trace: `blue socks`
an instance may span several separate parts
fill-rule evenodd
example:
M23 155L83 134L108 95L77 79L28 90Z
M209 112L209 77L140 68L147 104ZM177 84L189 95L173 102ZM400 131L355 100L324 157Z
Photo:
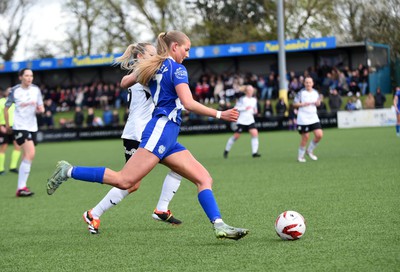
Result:
M74 166L71 173L71 177L75 179L85 181L92 182L103 183L103 181L104 173L106 168L104 167L88 167Z
M213 222L217 219L221 219L221 215L217 204L212 191L209 189L205 189L198 194L198 199L203 209L211 222Z
M396 125L396 132L397 134L400 133L400 125Z

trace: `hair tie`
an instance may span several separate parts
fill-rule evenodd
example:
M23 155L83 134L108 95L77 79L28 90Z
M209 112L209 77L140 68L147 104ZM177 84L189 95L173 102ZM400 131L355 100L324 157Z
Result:
M167 35L168 31L166 32L165 32L162 38L164 39Z

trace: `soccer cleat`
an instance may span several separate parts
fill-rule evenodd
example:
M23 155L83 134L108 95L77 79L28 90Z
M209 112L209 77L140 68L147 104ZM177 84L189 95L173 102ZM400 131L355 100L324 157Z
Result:
M34 195L34 193L30 191L27 187L25 187L21 189L18 189L16 193L16 197L29 197Z
M84 212L83 217L84 221L88 224L88 229L91 234L97 234L99 233L100 219L94 219L91 213L92 210L89 210Z
M65 161L59 161L56 166L56 168L52 176L48 179L47 184L47 191L48 195L52 195L60 185L68 179L67 173L70 168L72 168L72 165Z
M18 169L14 168L13 169L9 169L9 173L10 172L18 174L18 172L19 174Z
M223 156L226 160L228 157L228 151L225 150L223 154Z
M214 223L214 230L215 234L218 239L229 239L238 240L242 238L248 234L249 230L248 229L238 228L233 227L228 225L223 222L219 222L221 223Z
M305 161L307 160L303 157L298 157L298 162L303 163L307 162Z
M312 152L307 152L307 154L311 159L315 161L318 160L318 157L313 154Z
M173 216L170 210L169 210L166 212L159 211L156 209L155 209L152 215L152 218L158 221L160 221L172 224L173 225L179 225L183 222Z
M252 154L253 159L254 158L258 158L262 156L258 153L256 153Z

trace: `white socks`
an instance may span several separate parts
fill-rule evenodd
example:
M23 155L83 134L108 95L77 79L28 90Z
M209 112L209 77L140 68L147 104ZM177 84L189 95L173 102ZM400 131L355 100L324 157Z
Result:
M298 158L304 158L305 152L305 147L301 147L301 145L298 150Z
M319 144L314 142L314 141L311 141L307 149L308 154L309 153L313 153L313 151L316 147L316 146Z
M235 141L236 141L234 137L232 135L228 140L227 144L226 145L225 150L229 152L231 149Z
M159 211L167 212L169 204L180 185L182 177L178 174L174 172L171 171L166 177L164 181L161 193L156 209Z
M129 195L128 190L122 190L118 188L114 187L107 194L92 210L92 216L96 219L97 219L106 211L120 202L127 196Z
M30 173L31 167L31 161L25 160L26 159L22 160L19 168L18 177L18 188L16 189L21 189L25 187L26 187L27 181Z
M182 177L174 172L171 171L165 178L160 197L158 204L156 209L160 211L167 212L168 210L168 206L173 197L175 193L178 189L180 185ZM93 217L96 219L100 218L104 212L121 202L125 197L129 195L128 190L122 190L118 188L114 187L107 194L91 211Z
M258 137L253 137L252 136L251 141L252 154L254 154L258 152L259 142Z

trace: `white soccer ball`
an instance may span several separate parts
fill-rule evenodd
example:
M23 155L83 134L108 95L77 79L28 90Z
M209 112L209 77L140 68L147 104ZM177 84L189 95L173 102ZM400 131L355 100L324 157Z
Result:
M302 237L306 230L306 225L304 217L299 213L295 211L285 211L278 216L275 222L275 229L277 234L281 239L286 240L296 240Z

